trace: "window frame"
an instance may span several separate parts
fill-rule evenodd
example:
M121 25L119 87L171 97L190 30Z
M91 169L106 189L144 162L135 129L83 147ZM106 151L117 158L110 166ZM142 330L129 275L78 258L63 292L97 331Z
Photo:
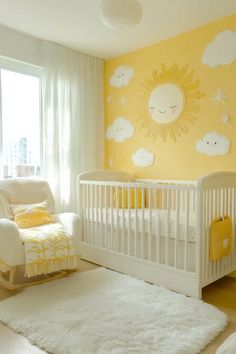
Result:
M42 141L43 136L42 129L42 78L43 68L39 66L29 63L24 62L3 56L0 55L0 178L4 180L3 171L3 141L2 118L2 90L1 86L2 84L1 73L1 69L6 70L21 74L37 77L39 78L39 138L40 144L39 148L40 152L40 170L42 175L43 166L42 165L43 162L42 157L43 156L42 147L43 146Z

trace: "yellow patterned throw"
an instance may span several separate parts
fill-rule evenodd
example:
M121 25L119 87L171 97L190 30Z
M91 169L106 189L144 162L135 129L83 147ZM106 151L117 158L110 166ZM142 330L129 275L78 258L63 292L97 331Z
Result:
M33 204L11 205L14 217L14 221L18 226L25 249L26 261L25 276L30 277L42 274L49 274L60 270L77 268L77 258L71 236L61 224L55 222L54 217L52 216L47 208L47 201Z
M53 223L31 228L20 229L20 233L25 247L26 263L25 276L30 277L42 274L47 274L65 269L77 269L77 259L73 243L70 235L62 225L58 223Z

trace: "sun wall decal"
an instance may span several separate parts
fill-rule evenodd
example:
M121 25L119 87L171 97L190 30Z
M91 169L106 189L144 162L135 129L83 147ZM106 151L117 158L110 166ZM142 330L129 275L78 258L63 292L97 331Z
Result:
M145 136L150 137L154 140L159 136L165 141L169 136L175 143L182 133L187 133L189 130L189 126L195 122L197 118L196 115L199 110L198 100L206 94L199 92L199 81L194 79L194 70L190 71L187 65L181 68L176 64L174 64L168 68L164 63L160 72L154 71L151 78L144 83L144 92L139 101L139 115L138 120L142 130L143 128L146 132Z

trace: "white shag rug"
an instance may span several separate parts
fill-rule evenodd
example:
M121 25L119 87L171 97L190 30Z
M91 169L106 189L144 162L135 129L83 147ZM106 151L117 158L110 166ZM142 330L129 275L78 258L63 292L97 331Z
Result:
M212 306L202 302L141 281L103 268L94 270L76 274L68 278L60 279L50 283L25 289L22 293L4 300L0 304L0 320L27 338L34 344L49 352L59 354L79 354L110 353L175 354L196 354L206 345L213 340L216 335L223 330L227 322L227 316Z

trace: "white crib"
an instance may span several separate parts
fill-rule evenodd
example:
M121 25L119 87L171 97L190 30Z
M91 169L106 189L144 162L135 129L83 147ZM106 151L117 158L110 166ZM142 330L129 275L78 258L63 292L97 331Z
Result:
M202 288L236 269L235 215L236 211L236 172L220 172L211 174L194 181L133 180L132 176L124 172L106 171L93 171L82 174L78 177L78 210L81 220L81 237L80 242L81 258L162 286L175 291L200 299L202 295ZM209 230L212 220L228 215L232 220L232 250L229 255L216 261L210 261L209 256Z

